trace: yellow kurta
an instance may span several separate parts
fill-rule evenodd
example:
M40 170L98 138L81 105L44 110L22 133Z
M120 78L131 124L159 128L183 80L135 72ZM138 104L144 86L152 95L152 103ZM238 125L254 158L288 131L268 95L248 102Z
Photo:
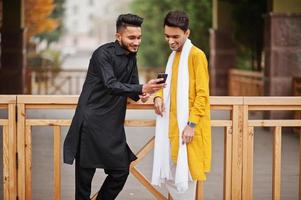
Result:
M191 49L188 59L189 69L189 121L193 122L197 124L192 142L187 145L188 159L190 172L194 180L205 180L206 178L205 173L210 171L211 165L211 138L210 115L209 92L209 80L207 60L205 55L201 50L194 46ZM177 82L182 80L178 80L178 68L181 52L177 52L172 66L171 89L170 113L169 128L169 136L171 147L171 158L176 163L177 159L179 140L179 132L177 120ZM155 95L162 97L162 90Z

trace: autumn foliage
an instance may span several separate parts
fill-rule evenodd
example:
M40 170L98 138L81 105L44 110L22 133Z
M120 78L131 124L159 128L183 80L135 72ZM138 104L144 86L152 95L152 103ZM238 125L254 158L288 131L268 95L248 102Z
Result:
M54 19L53 19L49 17L53 11L55 7L54 0L25 0L25 21L27 29L27 39L29 39L33 36L37 35L37 34L46 32L50 32L56 29L59 25L59 24L58 20Z

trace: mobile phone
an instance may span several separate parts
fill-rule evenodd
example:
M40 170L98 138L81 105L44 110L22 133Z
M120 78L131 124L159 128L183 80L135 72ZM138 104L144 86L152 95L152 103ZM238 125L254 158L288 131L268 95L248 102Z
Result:
M168 74L162 73L158 73L157 79L158 77L158 79L162 78L165 80L158 82L158 84L162 84L165 83L168 76Z

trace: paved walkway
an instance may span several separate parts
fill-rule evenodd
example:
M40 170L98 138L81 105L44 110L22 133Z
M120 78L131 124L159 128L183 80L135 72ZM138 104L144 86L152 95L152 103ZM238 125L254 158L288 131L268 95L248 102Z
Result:
M39 128L35 127L33 130L33 164L32 168L33 174L33 200L53 200L53 155L52 151L53 145L52 129L48 127ZM261 129L255 129L254 178L254 200L270 200L272 197L272 134ZM298 196L298 168L299 136L291 133L284 132L282 142L282 175L281 192L283 200L295 200ZM206 200L221 200L223 192L223 128L213 128L212 134L213 150L212 171L208 176L204 188ZM119 196L117 200L150 200L154 199L136 180L131 174L124 189ZM154 128L126 128L128 142L132 149L136 152L153 136ZM62 200L74 200L74 166L64 164L62 167ZM46 118L46 116L50 118L71 118L73 113L69 111L48 111L42 112L29 113L29 116L33 118ZM152 166L152 151L137 167L144 173L146 177L150 178ZM129 111L126 118L142 118L147 119L154 118L152 111ZM101 185L104 178L103 170L98 170L93 181L92 193L95 193ZM228 118L226 113L212 113L213 119ZM0 153L2 156L2 130L0 130ZM2 170L2 158L0 164L0 180L3 181ZM0 200L3 196L3 186L0 184ZM64 139L68 127L62 129ZM162 192L166 193L165 189L161 189ZM0 112L0 116L6 115Z

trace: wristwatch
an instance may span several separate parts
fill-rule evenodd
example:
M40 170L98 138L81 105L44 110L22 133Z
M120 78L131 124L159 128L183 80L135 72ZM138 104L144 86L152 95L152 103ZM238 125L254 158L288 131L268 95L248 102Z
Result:
M194 128L196 127L196 124L192 122L188 121L187 124L189 127Z

